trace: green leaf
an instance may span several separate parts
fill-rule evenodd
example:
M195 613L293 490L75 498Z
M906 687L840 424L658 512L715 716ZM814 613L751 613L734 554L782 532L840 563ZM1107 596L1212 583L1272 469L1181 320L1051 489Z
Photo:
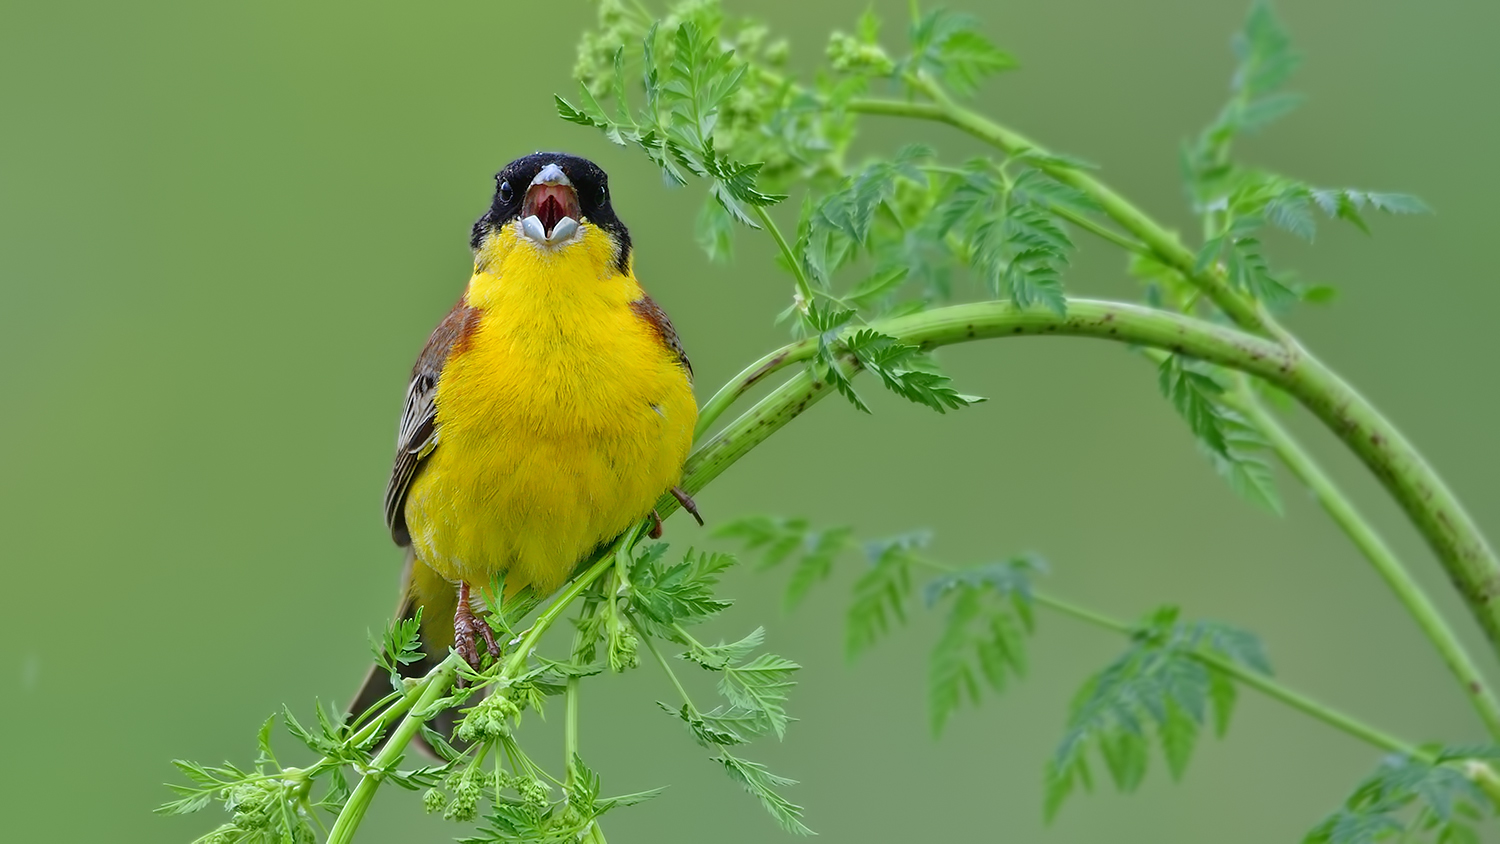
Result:
M695 739L702 747L711 748L744 744L750 740L747 736L757 735L766 730L764 717L757 713L737 709L732 711L715 710L713 721L708 714L699 714L690 704L684 703L678 710L658 701L658 707L686 723ZM749 725L749 730L737 723L742 720ZM742 726L737 731L736 726Z
M723 671L731 665L744 659L763 643L765 634L764 627L758 627L740 640L729 643L721 642L715 645L692 648L681 656L694 662L707 669L715 671Z
M1101 207L1092 195L1074 187L1065 184L1039 169L1027 169L1015 180L1010 189L1013 200L1049 209L1062 208L1085 213L1102 211ZM1073 160L1054 156L1033 156L1018 159L1054 167Z
M993 45L979 33L977 21L970 16L938 9L922 15L914 21L911 30L912 55L898 66L898 74L910 73L929 74L961 95L972 93L984 78L1015 67L1014 59Z
M715 202L702 205L695 227L695 232L699 245L713 262L726 264L733 260L733 226L734 220L721 204Z
M1369 228L1361 212L1371 210L1397 214L1431 213L1431 209L1418 198L1406 194L1367 192L1348 189L1313 189L1309 194L1313 203L1328 216L1349 222L1368 235Z
M393 684L399 681L399 665L410 664L424 658L425 654L420 651L422 645L420 632L422 610L420 606L411 618L396 619L380 639L370 636L370 644L377 664L386 669L391 675Z
M1257 0L1251 5L1243 30L1234 37L1232 45L1239 62L1232 85L1235 90L1252 97L1266 95L1280 88L1300 63L1300 57L1292 50L1290 39L1266 0Z
M718 613L731 604L714 596L719 574L736 562L731 555L689 551L682 562L667 567L660 561L666 545L659 543L647 549L632 565L630 577L633 588L632 605L649 620L665 628L677 623L691 623Z
M1227 449L1225 453L1206 450L1209 459L1217 472L1228 481L1232 489L1244 499L1278 515L1283 514L1283 507L1270 465L1259 456L1268 446L1261 432L1244 418L1231 411L1221 409L1220 424Z
M932 731L936 736L966 696L975 705L979 704L981 679L996 692L1003 691L1009 677L1023 675L1026 669L1025 635L1032 627L1030 575L1042 568L1040 561L1028 557L940 576L928 584L923 592L930 607L947 598L951 601L943 632L929 659L929 704Z
M1198 737L1199 722L1182 709L1181 705L1170 699L1166 703L1167 717L1159 727L1160 740L1169 771L1174 780L1181 780ZM1210 695L1212 698L1212 679L1210 679ZM1227 714L1223 719L1227 723Z
M1215 453L1227 453L1228 447L1222 424L1218 398L1223 392L1222 386L1209 376L1185 367L1178 356L1173 355L1164 359L1158 369L1159 386L1162 392L1188 424L1191 431L1207 447Z
M764 715L779 739L782 738L791 719L786 713L784 705L790 690L796 683L790 677L801 667L796 663L773 654L762 654L754 660L743 665L724 668L719 690L733 707Z
M914 533L871 544L865 549L872 566L855 584L853 601L848 612L846 632L846 655L851 660L876 643L896 623L904 623L906 619L906 604L912 592L911 569L915 561L914 552L925 546L931 537L925 533Z
M960 394L950 386L950 379L938 373L908 368L902 365L912 362L921 352L919 347L900 343L896 339L871 329L862 329L844 340L844 348L855 357L862 367L877 375L887 389L912 402L924 405L941 413L981 402L982 398Z
M1313 205L1310 192L1304 188L1297 186L1285 190L1271 198L1265 205L1265 213L1267 218L1273 225L1309 242L1313 240L1316 228L1312 211Z
M851 547L851 528L836 527L820 531L810 529L806 520L751 516L732 521L715 531L716 536L743 540L748 550L759 550L761 554L761 568L768 568L780 564L795 555L796 561L786 592L785 605L789 610L798 605L815 585L827 579L839 554Z
M800 603L814 585L824 581L831 575L836 557L850 545L850 536L852 532L849 528L836 528L812 534L808 537L810 546L798 561L789 580L785 597L786 609L793 609Z
M1072 703L1066 732L1047 770L1049 818L1087 775L1087 749L1095 748L1119 791L1130 792L1141 784L1148 766L1150 741L1154 736L1173 778L1180 778L1185 771L1203 724L1212 716L1218 733L1225 729L1234 700L1232 686L1197 657L1207 654L1257 669L1268 668L1259 641L1250 634L1222 624L1203 622L1188 624L1179 621L1175 608L1165 607L1146 620L1123 655L1086 681Z
M926 185L927 177L918 164L934 156L931 148L924 145L910 145L901 149L892 161L874 161L846 179L842 187L828 195L818 206L814 221L815 230L829 229L837 232L857 246L866 246L878 209L891 202L900 181Z
M866 307L899 289L910 274L910 268L905 266L886 268L884 271L873 273L858 283L844 295L846 301Z
M1383 759L1375 773L1363 781L1339 809L1327 817L1307 835L1303 844L1370 844L1395 837L1405 840L1429 840L1437 842L1479 841L1479 836L1470 822L1494 815L1492 805L1481 790L1460 768L1466 756L1439 753L1439 764L1434 764L1396 754Z
M757 797L765 808L787 832L799 835L813 835L813 831L802 822L803 808L783 798L775 789L795 785L796 781L773 774L763 765L724 753L714 759L722 765L731 778L740 783L748 792Z
M1267 446L1263 436L1249 421L1222 405L1221 400L1224 389L1214 377L1174 355L1164 359L1157 370L1160 389L1183 418L1208 455L1216 470L1228 480L1235 491L1243 497L1277 514L1281 513L1281 503L1268 464L1258 456Z
M1044 174L1024 174L1009 188L996 179L985 162L972 165L956 181L937 216L937 235L955 234L968 250L964 258L981 274L995 295L1007 295L1020 309L1040 304L1062 315L1067 311L1061 283L1061 269L1068 264L1074 245L1062 221L1052 209L1060 205L1082 210L1090 209L1085 197Z
M1202 211L1212 210L1228 192L1227 188L1238 173L1230 161L1230 148L1238 137L1260 130L1290 112L1302 101L1302 97L1279 91L1301 60L1292 49L1289 39L1272 12L1269 3L1257 0L1252 7L1242 30L1233 40L1234 52L1238 61L1231 83L1231 97L1215 119L1183 153L1184 172Z

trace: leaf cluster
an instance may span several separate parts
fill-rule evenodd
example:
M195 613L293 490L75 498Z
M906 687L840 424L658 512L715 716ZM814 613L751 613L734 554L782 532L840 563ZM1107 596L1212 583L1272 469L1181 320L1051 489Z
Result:
M1036 556L1025 556L942 575L930 581L923 590L928 608L948 605L940 639L934 645L929 662L928 699L933 735L940 734L949 718L966 699L977 707L982 685L988 685L995 693L1003 692L1011 678L1025 674L1027 666L1025 639L1034 629L1032 576L1046 571L1046 563Z
M715 530L715 537L741 540L748 551L759 552L761 569L769 569L791 561L792 570L784 598L786 609L794 609L814 586L831 576L836 558L844 551L854 547L851 528L842 526L821 530L813 530L806 519L790 519L753 515L730 520Z
M679 657L719 676L717 689L724 702L710 710L701 709L690 697L666 658L659 661L683 699L680 707L659 704L664 710L685 723L696 742L717 752L713 760L760 801L770 814L790 833L811 834L801 819L803 809L782 797L777 789L796 782L773 774L762 765L736 756L729 749L773 733L780 740L792 720L785 707L799 664L770 652L755 653L764 643L765 629L758 628L737 641L703 644L685 628L717 614L730 605L711 596L720 574L736 561L731 555L689 552L680 563L664 564L661 544L641 555L630 568L629 619L647 636L664 639L686 648ZM757 525L752 535L764 544L775 539L775 525ZM657 654L656 644L647 641L652 652Z
M1477 826L1489 813L1490 802L1462 766L1473 760L1492 761L1500 757L1500 748L1490 746L1475 748L1439 748L1431 761L1395 754L1383 759L1375 773L1362 782L1341 808L1323 820L1304 839L1304 844L1372 844L1389 840L1434 842L1438 844L1477 844L1481 840Z
M1302 96L1280 90L1301 61L1267 0L1255 0L1241 32L1233 40L1238 63L1232 80L1230 98L1213 122L1183 149L1182 164L1187 187L1208 234L1192 268L1195 275L1219 268L1234 287L1274 309L1282 309L1299 300L1315 300L1327 296L1324 287L1299 285L1290 275L1271 272L1260 232L1268 224L1310 242L1316 231L1316 212L1351 223L1368 234L1367 211L1407 214L1428 212L1427 205L1409 195L1346 189L1318 188L1291 178L1243 166L1232 159L1232 145L1238 138L1256 132L1291 112L1302 100Z
M612 809L639 804L660 794L661 789L610 797L601 797L601 779L575 752L570 759L569 777L558 800L551 799L551 788L535 777L509 775L503 772L478 774L472 778L474 786L462 778L456 787L460 794L463 789L477 786L494 794L491 809L485 813L475 835L458 839L461 844L569 844L578 841L601 816Z
M322 825L318 812L340 813L351 792L344 769L368 770L378 731L363 734L340 716L315 703L316 724L306 727L286 708L281 716L288 733L321 758L308 768L282 765L272 747L276 715L265 720L257 735L258 755L253 767L247 769L228 763L214 767L178 759L173 762L189 783L168 785L177 798L157 808L159 814L176 815L196 813L217 802L232 818L199 839L194 844L233 844L268 841L316 842L315 825ZM439 768L402 770L392 767L381 772L384 779L409 789L421 788L435 781ZM321 781L322 787L315 796L315 785Z
M928 696L933 730L936 735L965 699L978 704L982 685L1002 692L1009 679L1026 671L1025 638L1034 627L1031 578L1047 569L1041 558L1029 555L957 570L935 563L921 556L931 541L929 532L916 531L858 545L847 526L818 531L803 519L751 516L731 521L717 531L717 535L743 541L749 550L760 552L763 568L771 568L795 559L787 593L789 608L806 596L810 584L827 579L841 553L862 547L867 567L854 584L845 627L845 654L853 661L909 619L919 571L939 570L921 588L927 609L944 611L943 632L934 646L929 663Z
M1216 470L1245 499L1279 514L1283 508L1269 465L1262 456L1268 445L1257 426L1224 404L1225 388L1212 368L1199 362L1185 360L1176 354L1163 357L1158 369L1158 380L1161 391L1186 422Z
M1088 762L1089 750L1096 751L1118 791L1132 793L1144 779L1153 742L1158 746L1173 780L1182 777L1203 727L1211 717L1215 732L1222 736L1227 729L1237 695L1233 680L1201 657L1207 656L1267 674L1271 668L1259 639L1244 630L1212 622L1183 623L1176 608L1166 607L1150 615L1137 629L1125 653L1086 681L1072 703L1064 737L1047 768L1045 812L1049 819L1078 787L1092 788L1093 776Z
M747 101L740 94L750 68L732 49L723 49L719 35L724 20L716 8L706 4L681 4L676 18L664 28L655 22L631 43L641 45L638 59L642 67L643 107L633 110L626 82L624 45L617 47L612 57L607 100L613 100L613 113L608 112L592 88L599 87L597 79L581 79L578 106L556 96L557 111L564 120L602 130L614 144L635 144L658 166L670 183L686 184L689 175L709 179L711 196L729 218L751 227L759 227L748 208L775 204L786 196L761 190L757 183L764 162L735 157L733 140L726 142L721 131L734 122L736 105ZM717 233L708 240L718 243ZM739 115L742 123L750 115Z

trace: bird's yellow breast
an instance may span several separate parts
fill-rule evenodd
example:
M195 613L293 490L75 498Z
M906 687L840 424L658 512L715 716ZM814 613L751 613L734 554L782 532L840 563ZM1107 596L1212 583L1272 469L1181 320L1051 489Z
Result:
M644 295L632 274L621 274L614 264L615 246L605 231L587 227L580 241L551 252L518 237L519 223L491 238L479 254L464 300L481 312L474 331L455 345L437 383L437 443L411 487L404 511L417 557L444 578L485 584L495 572L505 570L508 590L529 584L547 592L559 587L581 558L649 513L658 497L678 482L698 415L688 375L652 328L629 305Z

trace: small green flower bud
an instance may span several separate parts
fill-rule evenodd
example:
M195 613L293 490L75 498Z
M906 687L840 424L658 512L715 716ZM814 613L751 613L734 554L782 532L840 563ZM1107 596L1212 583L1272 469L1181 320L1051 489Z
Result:
M507 720L519 715L519 709L515 703L502 694L491 694L470 710L458 727L456 733L459 739L470 742L481 742L492 741L500 736L509 734L510 726Z
M632 631L625 629L613 632L609 639L609 662L612 672L619 673L639 666L638 640Z
M827 55L834 69L843 72L888 75L894 70L895 63L878 44L862 42L850 35L840 32L834 32L830 38L827 50Z
M482 775L475 766L467 767L452 787L454 793L443 812L443 818L463 822L471 820L475 817L479 801L483 793L483 787L480 781Z
M523 802L537 811L543 811L550 803L550 790L546 784L536 778L531 778L516 784L516 789Z
M425 792L423 796L423 803L424 811L428 814L432 814L444 808L447 799L441 790L434 788Z

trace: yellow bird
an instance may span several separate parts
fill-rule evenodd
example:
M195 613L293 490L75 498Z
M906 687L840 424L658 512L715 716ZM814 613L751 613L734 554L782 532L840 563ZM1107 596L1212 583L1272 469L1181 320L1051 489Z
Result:
M462 298L431 335L413 369L398 430L396 455L385 498L386 520L395 542L408 550L401 613L406 617L423 607L423 640L432 660L452 645L471 665L481 664L477 635L493 656L498 654L478 591L503 571L508 594L528 585L546 595L561 586L580 561L650 513L661 495L671 490L697 518L691 499L677 488L697 420L690 363L670 321L636 281L629 233L613 211L606 173L589 160L558 153L539 153L518 159L498 173L492 205L472 228L473 272ZM389 691L385 677L372 675L354 708L356 713Z

